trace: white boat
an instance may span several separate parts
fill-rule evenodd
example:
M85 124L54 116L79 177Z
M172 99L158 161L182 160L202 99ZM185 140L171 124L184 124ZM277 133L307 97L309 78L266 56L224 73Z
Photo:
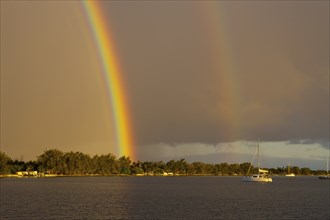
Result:
M260 169L260 164L259 147L259 139L258 142L257 148L258 156L258 173L256 174L249 175L250 169L252 165L255 154L254 155L250 164L250 166L248 170L247 176L244 176L243 179L244 182L272 182L272 178L270 176L269 178L268 171L266 170Z
M259 170L258 174L254 174L250 176L244 176L243 179L244 182L272 182L272 178L268 176L268 171L264 172L261 172L261 169L257 169Z
M320 176L317 178L324 180L330 180L330 175L328 174L326 175Z
M289 162L288 169L288 173L284 176L291 177L295 177L295 174L294 173L290 173L290 164Z

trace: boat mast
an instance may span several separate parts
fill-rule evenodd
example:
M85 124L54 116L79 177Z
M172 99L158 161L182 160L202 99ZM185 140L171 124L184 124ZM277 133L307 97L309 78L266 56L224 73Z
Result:
M258 175L259 173L260 167L260 163L259 150L259 137L258 139L258 143L257 147L258 151L258 164L257 162L258 170Z
M256 148L251 161L250 164L249 168L248 169L247 176L250 172L250 170L253 162L256 154L257 152L257 148Z
M330 145L328 148L328 155L326 163L327 168L326 166L327 170L327 174L329 174L329 164L330 150Z

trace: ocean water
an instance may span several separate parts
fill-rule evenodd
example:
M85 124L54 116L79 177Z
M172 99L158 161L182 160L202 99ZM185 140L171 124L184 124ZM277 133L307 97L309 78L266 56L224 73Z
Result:
M53 178L0 178L0 219L204 219L315 219L330 219L330 181L317 179L317 177L273 177L273 183L250 183L242 182L240 177L57 177Z

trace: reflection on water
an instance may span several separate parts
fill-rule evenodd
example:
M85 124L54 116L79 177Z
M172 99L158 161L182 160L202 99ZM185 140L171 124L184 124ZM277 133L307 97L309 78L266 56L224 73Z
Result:
M130 219L271 219L330 219L329 181L321 181L314 177L299 177L293 178L275 177L273 183L269 184L246 183L242 182L240 177L61 177L57 178L43 178L1 179L0 219L7 219Z

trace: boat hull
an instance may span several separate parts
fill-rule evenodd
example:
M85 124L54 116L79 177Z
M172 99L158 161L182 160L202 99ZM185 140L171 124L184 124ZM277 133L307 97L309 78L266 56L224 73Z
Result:
M320 176L317 178L324 180L330 180L330 176Z
M243 182L272 182L272 178L268 177L260 176L244 176L243 178Z

